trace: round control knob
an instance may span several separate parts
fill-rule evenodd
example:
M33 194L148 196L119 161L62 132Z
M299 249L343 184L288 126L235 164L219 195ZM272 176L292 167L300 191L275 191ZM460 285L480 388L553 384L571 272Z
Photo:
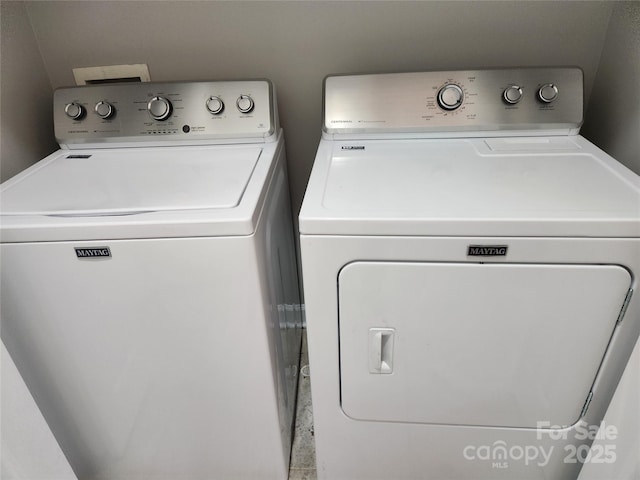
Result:
M94 108L95 113L102 119L108 119L112 117L115 113L115 108L109 103L105 101L99 101Z
M506 103L511 104L517 104L521 100L523 93L521 87L516 85L512 85L505 89L503 93L503 98Z
M148 111L152 118L159 121L163 121L167 119L171 116L172 110L172 106L171 102L167 99L159 96L155 96L148 101L147 107Z
M557 99L558 94L558 90L556 86L551 83L543 85L539 88L538 93L538 98L541 102L546 103L550 103Z
M236 103L238 110L242 113L250 113L254 108L254 101L250 96L246 95L242 95L237 99Z
M443 109L451 111L457 109L463 103L464 94L462 90L458 85L454 84L449 84L442 87L439 91L437 97L438 105Z
M222 113L224 109L224 103L219 97L215 96L211 96L206 102L206 106L209 112L214 115Z
M84 117L86 111L84 107L77 103L73 102L65 105L65 114L70 118L74 120L79 120Z

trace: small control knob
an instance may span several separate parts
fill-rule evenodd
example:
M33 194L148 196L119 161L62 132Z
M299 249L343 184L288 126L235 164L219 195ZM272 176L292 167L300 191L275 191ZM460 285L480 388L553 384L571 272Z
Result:
M538 98L541 102L546 103L550 103L557 99L558 94L558 90L555 84L549 83L541 86L538 91Z
M74 120L79 120L83 118L86 112L85 108L78 103L72 102L65 106L65 114L70 118Z
M439 91L437 96L437 100L438 104L442 109L451 111L457 109L463 103L464 94L462 90L458 85L454 84L449 84L442 87Z
M521 99L523 94L522 87L515 85L511 85L504 90L503 94L503 98L506 103L511 104L517 104Z
M254 108L254 102L252 98L248 95L242 95L237 99L236 103L238 110L242 113L250 113Z
M94 109L95 113L102 119L108 119L113 117L115 113L115 108L109 103L105 101L100 101L96 103Z
M163 97L157 96L153 96L149 101L147 105L148 111L152 118L158 121L163 121L167 119L171 116L172 110L172 106L171 102L167 99Z
M224 109L224 103L219 97L215 96L211 96L206 102L206 106L209 112L214 115L222 113Z

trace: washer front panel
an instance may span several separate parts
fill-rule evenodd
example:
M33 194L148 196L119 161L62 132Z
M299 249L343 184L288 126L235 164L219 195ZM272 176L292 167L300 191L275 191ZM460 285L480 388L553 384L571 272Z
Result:
M347 265L339 274L340 371L342 408L353 419L362 420L480 426L536 428L541 421L566 428L578 421L615 326L631 282L630 272L620 266L598 265L356 262ZM381 352L371 332L381 329L389 333ZM377 358L386 368L381 371L367 370L366 365Z

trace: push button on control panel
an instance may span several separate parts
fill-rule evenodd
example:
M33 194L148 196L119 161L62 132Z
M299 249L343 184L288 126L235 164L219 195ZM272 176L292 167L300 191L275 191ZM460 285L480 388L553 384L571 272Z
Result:
M155 96L149 100L147 105L147 109L152 118L159 121L163 121L167 119L171 116L172 110L172 106L171 102L167 99L159 96Z
M521 87L517 85L512 85L504 90L503 94L503 98L506 103L511 104L516 104L522 99L523 92Z
M81 105L75 102L71 102L65 106L65 114L70 118L75 120L79 120L84 117L86 112L85 108Z
M241 113L250 113L254 108L254 102L252 98L248 95L242 95L236 100L236 105L238 109Z
M462 89L456 84L448 84L441 88L438 93L437 100L439 106L443 109L451 111L457 109L462 103L464 96Z
M216 115L222 113L224 109L224 103L220 97L216 96L210 96L206 103L207 110L212 114Z
M539 88L538 93L538 98L541 102L546 103L550 103L557 99L558 93L557 86L551 83L547 84L543 85Z
M100 118L104 119L108 119L114 116L115 112L115 108L109 103L105 101L99 101L95 106L94 111Z

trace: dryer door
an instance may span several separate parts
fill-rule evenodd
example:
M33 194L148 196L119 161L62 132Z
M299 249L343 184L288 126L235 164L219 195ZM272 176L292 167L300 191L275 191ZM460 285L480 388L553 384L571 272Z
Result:
M579 419L609 342L631 281L629 271L617 265L567 265L357 262L344 266L339 276L339 314L342 409L351 419L479 426L536 427L540 421L556 426L570 426Z

